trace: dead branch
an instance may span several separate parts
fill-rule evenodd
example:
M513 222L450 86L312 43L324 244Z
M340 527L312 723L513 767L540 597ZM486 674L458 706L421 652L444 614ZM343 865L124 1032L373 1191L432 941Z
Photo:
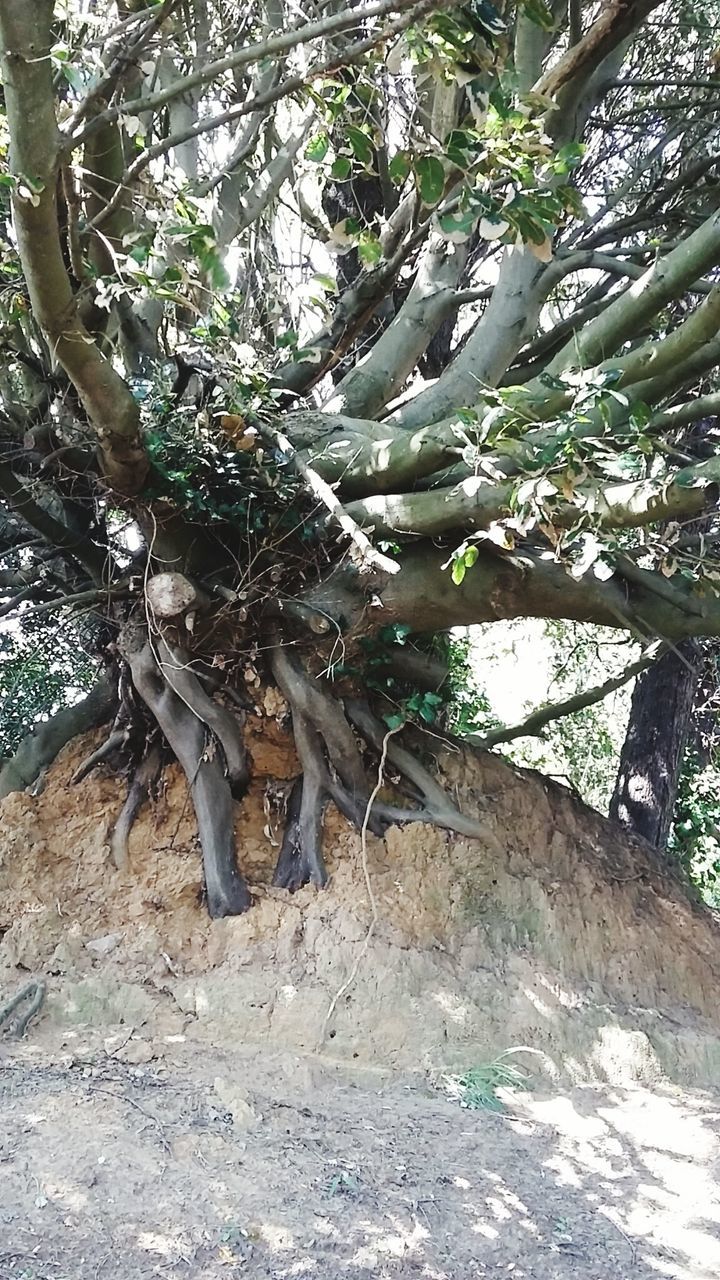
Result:
M326 507L331 517L352 543L351 557L361 571L375 570L387 574L396 574L401 566L375 549L368 537L339 501L330 485L311 467L304 461L284 434L271 426L264 424L259 427L261 434L268 436L275 445L288 459L292 466L305 482L312 495Z

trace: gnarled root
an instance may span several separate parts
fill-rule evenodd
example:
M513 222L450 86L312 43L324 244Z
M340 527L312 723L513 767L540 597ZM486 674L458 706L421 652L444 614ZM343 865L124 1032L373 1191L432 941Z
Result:
M229 770L233 768L236 787L243 775L247 786L247 771L242 748L233 743L225 720L213 714L223 710L211 702L188 667L182 664L178 675L177 658L168 650L161 670L156 660L145 627L128 624L121 638L121 649L129 665L136 690L151 711L188 779L196 815L203 856L208 909L212 918L240 914L251 906L250 892L236 865L232 794L224 763L212 737L206 742L206 729L222 724L222 748ZM173 686L165 676L169 666L176 678Z
M72 784L78 784L97 766L122 747L127 738L127 730L114 727L104 742L83 761L74 774L71 780Z
M273 673L291 709L295 742L303 772L290 797L285 834L272 884L294 890L309 882L322 886L328 881L322 854L322 819L327 802L331 797L340 811L359 828L365 821L374 834L382 834L385 826L372 810L367 814L370 801L368 782L356 739L341 707L321 680L313 680L290 651L278 644L272 655Z
M118 870L126 870L128 863L128 845L129 835L138 812L157 780L162 767L162 750L160 744L154 744L150 748L133 775L127 796L110 838L110 849L112 861Z
M329 792L329 778L323 755L321 738L312 724L296 711L293 716L294 737L303 772L300 778L296 780L290 795L284 837L273 880L274 886L286 888L293 892L309 881L321 887L327 883L327 874L322 854L322 823Z
M304 670L294 654L280 644L273 650L272 665L274 675L295 716L300 716L314 725L324 741L330 762L353 801L367 803L369 789L364 768L355 738L341 707L320 679L312 679Z
M304 776L300 775L293 783L287 803L283 839L272 881L273 886L287 889L293 893L308 881L307 871L302 865L303 860L300 845L300 832L299 828Z
M273 673L291 708L296 745L303 769L302 778L296 782L289 802L286 828L273 884L294 890L309 881L324 885L326 877L321 850L322 815L328 798L332 798L342 813L357 827L382 835L388 824L415 821L431 823L462 834L479 838L499 852L501 846L487 824L464 814L453 805L446 791L413 754L388 735L386 728L365 702L347 698L341 706L321 679L312 679L292 651L279 645L272 652ZM386 758L409 786L416 807L408 809L371 800L365 767L353 726L361 741Z
M23 1036L31 1020L39 1011L44 1001L46 990L44 983L32 981L24 986L17 994L4 1004L0 1006L0 1026L6 1021L25 1000L30 1002L22 1014L18 1015L14 1025L14 1034L18 1039Z
M228 710L217 703L206 693L193 669L191 657L180 646L171 644L165 636L159 635L156 640L156 650L160 669L168 684L181 699L212 732L222 749L233 794L239 799L245 795L249 782L247 755L238 720Z
M452 804L445 789L412 754L393 740L387 743L387 758L419 792L424 802L423 809L408 811L384 808L384 814L388 818L392 815L395 821L421 820L466 835L481 839L500 854L502 847L488 824L464 814ZM382 722L378 720L367 703L354 699L345 699L345 708L349 718L368 743L372 744L378 751L382 750L386 732Z

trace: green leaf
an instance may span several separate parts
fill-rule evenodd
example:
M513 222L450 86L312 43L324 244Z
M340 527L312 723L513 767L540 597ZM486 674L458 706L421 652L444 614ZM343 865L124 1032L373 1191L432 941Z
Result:
M378 237L369 231L365 231L361 235L358 242L358 254L363 263L368 266L375 265L382 257L382 246Z
M401 728L405 722L405 717L396 713L394 714L387 714L383 716L383 719L388 728L392 730Z
M415 164L415 173L421 198L424 204L429 205L437 204L442 196L445 183L445 171L442 163L436 156L428 155L418 159Z
M651 420L652 415L650 407L644 401L636 401L632 403L629 414L629 421L636 429L641 430L648 425Z
M560 147L555 158L555 166L561 166L555 169L558 172L567 172L577 167L581 162L586 150L585 145L579 142L569 142Z
M61 73L63 77L73 89L80 91L85 88L85 80L75 67L67 62L62 62L60 68Z
M461 169L467 169L472 162L480 146L478 135L471 131L460 129L453 129L449 135L445 143L446 154L449 161Z
M329 149L330 143L329 137L326 131L322 131L309 141L305 149L305 158L316 163L321 163L325 158Z
M312 278L312 281L318 283L326 292L337 293L337 284L335 280L332 276L320 273L315 273Z
M371 167L373 162L373 150L371 142L367 134L357 127L352 125L346 125L346 137L355 157L361 164L367 168Z
M411 157L409 151L403 150L397 152L393 157L388 166L388 173L391 180L395 185L401 186L407 178L411 168Z
M330 171L330 175L334 180L343 182L349 179L352 171L352 164L350 159L345 156L338 156L332 164Z
M554 25L553 13L550 7L545 0L522 0L521 9L529 19L544 30L551 31Z
M197 256L199 263L203 271L208 277L213 287L220 290L228 288L230 281L228 274L215 248Z
M466 571L466 567L463 559L455 559L452 566L451 575L453 583L459 586L463 581Z
M438 219L438 226L442 234L449 240L453 242L461 242L469 238L473 231L478 220L478 211L472 208L461 212L454 212L442 215Z

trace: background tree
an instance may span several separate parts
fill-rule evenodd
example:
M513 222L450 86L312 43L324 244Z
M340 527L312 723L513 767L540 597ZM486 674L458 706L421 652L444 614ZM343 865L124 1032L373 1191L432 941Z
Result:
M717 180L720 91L714 56L718 4L617 0L601 5L538 1L460 6L376 0L339 12L312 10L300 20L274 0L241 8L216 0L134 6L4 0L0 25L8 163L4 173L0 489L8 534L0 539L4 615L23 629L47 613L91 627L119 703L103 757L123 766L131 782L113 848L121 861L133 815L169 751L186 772L197 816L211 914L234 914L251 902L232 845L232 802L248 785L243 719L258 681L275 681L288 703L302 772L289 797L277 884L323 883L322 812L330 799L359 827L422 819L492 840L486 826L461 813L433 776L423 724L443 719L443 643L432 638L454 626L525 616L599 623L631 634L648 651L613 683L635 674L664 645L720 633L715 536L720 463L715 432L684 448L688 424L718 413L720 221ZM374 782L387 763L398 782L395 801L376 801ZM429 353L442 334L441 376L425 384ZM684 526L702 517L708 533L693 540Z

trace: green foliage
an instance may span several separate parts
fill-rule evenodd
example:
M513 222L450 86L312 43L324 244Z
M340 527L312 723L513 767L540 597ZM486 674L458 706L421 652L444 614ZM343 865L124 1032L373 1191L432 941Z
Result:
M503 1112L505 1108L503 1101L498 1095L498 1089L520 1089L525 1090L529 1088L528 1077L524 1070L505 1060L513 1050L509 1050L506 1054L502 1054L492 1061L471 1068L461 1075L445 1077L445 1084L448 1092L464 1108L472 1110L487 1110L495 1112Z
M439 661L449 673L437 690L409 688L407 681L388 671L387 664L394 651L408 645L412 627L404 623L395 623L379 629L376 635L360 640L365 657L361 668L339 663L333 667L333 677L338 679L348 675L359 677L365 686L382 695L387 700L388 708L383 717L388 729L395 729L410 721L423 726L434 726L451 733L461 735L482 731L497 724L491 713L488 701L474 682L469 659L470 649L469 642L441 632L428 639L413 637L413 649Z
M469 638L447 633L440 633L431 640L431 653L445 664L448 670L448 676L442 688L444 696L443 724L448 731L459 736L486 732L499 726L499 722L493 712L488 698L478 680L478 675L472 660L471 644Z
M415 163L415 170L418 188L423 203L430 206L437 204L442 197L445 181L445 172L443 164L438 157L431 155L421 156Z
M694 750L686 753L679 784L672 829L668 841L668 853L683 866L690 879L710 906L720 909L720 751L716 750L708 762L702 762Z
M248 536L266 533L270 528L287 529L296 525L299 510L292 505L301 490L297 481L272 454L263 454L262 450L241 451L227 442L218 431L198 426L191 427L179 419L147 430L146 443L153 470L149 496L168 500L196 522L208 524L220 521L233 524Z
M477 561L479 554L477 544L464 542L453 552L451 570L452 581L456 585L460 585L464 579L466 571L471 568Z
M83 633L66 621L41 621L37 619L0 631L0 757L10 757L35 723L48 718L59 710L76 702L93 684L98 665L88 651Z

